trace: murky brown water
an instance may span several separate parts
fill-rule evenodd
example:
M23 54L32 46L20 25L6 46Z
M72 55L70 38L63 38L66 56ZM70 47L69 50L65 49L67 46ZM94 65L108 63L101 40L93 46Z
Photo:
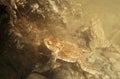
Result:
M44 63L44 67L41 66L42 62L47 62L49 59L49 57L47 58L42 57L41 51L45 56L48 56L51 51L43 48L46 48L44 44L43 40L46 36L51 35L55 36L61 39L66 42L67 41L74 43L79 46L82 50L84 50L85 55L82 57L87 59L88 60L84 63L89 63L96 67L102 71L103 71L104 76L100 79L120 79L120 46L120 41L119 43L120 35L120 22L119 24L120 18L120 8L119 3L120 5L120 0L46 0L22 0L24 3L24 5L18 2L20 10L19 11L25 15L19 17L15 19L17 22L15 26L15 27L10 28L13 30L12 36L16 36L10 42L9 49L5 49L5 54L3 53L5 55L0 55L1 56L1 60L4 64L4 60L9 62L12 64L0 67L5 73L1 73L6 77L6 73L9 73L8 72L9 66L15 68L19 75L23 77L28 72L32 74L32 75L27 74L26 77L29 76L28 79L34 79L38 78L43 79L45 78L49 79L49 76L45 75L45 76L40 76L42 71L43 74L45 72L43 68L47 69L47 67ZM78 69L83 70L78 67L74 68L74 64L73 63L65 62L61 61L63 62L57 61L61 63L61 68L62 66L64 67L56 70L52 69L51 70L56 74L53 74L54 78L50 78L53 79L81 79L86 79L81 77L81 75L86 76L80 73ZM87 79L97 79L93 75L89 74L89 70L88 73L85 72ZM40 74L35 74L31 73L33 69L37 71L35 72L40 72ZM7 66L8 66L8 69L3 70L3 68ZM11 16L15 18L16 16ZM80 53L82 52L78 51L76 51ZM12 44L15 42L15 45ZM35 69L32 67L35 66ZM6 40L5 43L7 45ZM43 47L41 45L43 44ZM11 14L12 15L12 11Z

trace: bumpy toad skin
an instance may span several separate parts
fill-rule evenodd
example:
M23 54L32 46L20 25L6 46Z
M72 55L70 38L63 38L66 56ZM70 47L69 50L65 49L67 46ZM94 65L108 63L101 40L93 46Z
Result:
M103 74L94 67L87 63L84 55L80 48L76 45L72 43L65 41L63 41L59 39L52 36L50 36L46 38L45 37L44 42L45 44L48 49L51 50L51 53L55 59L53 60L56 61L58 59L62 60L66 62L70 62L73 63L77 62L81 67L83 70L91 74L95 74L93 75L97 74L99 75Z

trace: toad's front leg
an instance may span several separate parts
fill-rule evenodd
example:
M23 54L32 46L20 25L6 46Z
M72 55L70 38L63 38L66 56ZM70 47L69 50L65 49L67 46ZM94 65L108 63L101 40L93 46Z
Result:
M58 58L58 54L60 50L57 48L55 51L51 52L51 56L49 62L48 62L51 68L54 68L56 63L56 61Z

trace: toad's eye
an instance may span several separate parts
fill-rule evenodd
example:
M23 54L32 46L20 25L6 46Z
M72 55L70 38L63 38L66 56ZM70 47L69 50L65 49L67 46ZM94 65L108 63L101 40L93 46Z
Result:
M51 41L47 41L48 45L52 45L52 42Z

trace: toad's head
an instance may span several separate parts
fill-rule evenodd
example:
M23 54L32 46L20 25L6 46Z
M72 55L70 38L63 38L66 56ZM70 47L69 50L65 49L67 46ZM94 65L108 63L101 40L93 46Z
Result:
M48 36L48 37L44 39L44 43L47 48L51 51L55 52L56 50L61 48L62 46L61 40L58 38L56 38L52 36Z

